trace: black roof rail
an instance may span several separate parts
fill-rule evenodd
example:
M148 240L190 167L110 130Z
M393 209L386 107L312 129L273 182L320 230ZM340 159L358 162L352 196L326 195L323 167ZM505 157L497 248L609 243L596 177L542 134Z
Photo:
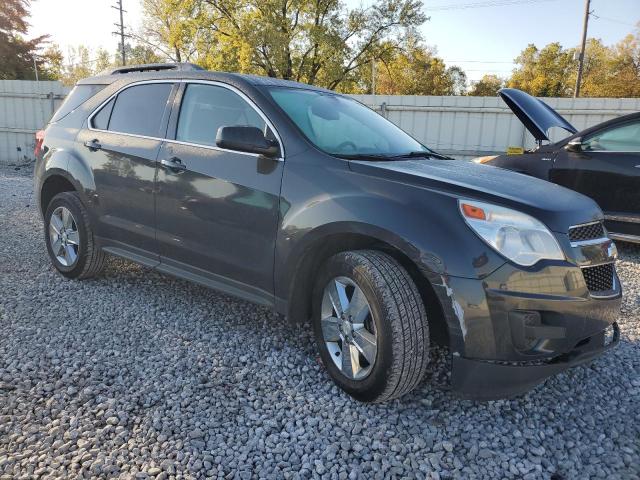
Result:
M130 65L117 68L110 71L109 74L123 74L136 72L157 71L173 70L178 71L201 71L206 69L192 63L151 63L153 64Z

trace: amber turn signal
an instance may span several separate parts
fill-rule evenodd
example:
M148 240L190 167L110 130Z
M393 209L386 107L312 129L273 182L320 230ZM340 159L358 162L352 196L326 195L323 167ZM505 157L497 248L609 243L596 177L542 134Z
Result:
M463 213L466 217L481 220L486 220L486 216L483 209L466 203L462 203L461 205Z

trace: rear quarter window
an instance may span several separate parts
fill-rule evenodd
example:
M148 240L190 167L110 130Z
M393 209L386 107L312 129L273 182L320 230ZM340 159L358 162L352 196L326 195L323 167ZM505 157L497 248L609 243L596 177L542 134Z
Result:
M84 84L82 85L76 85L67 96L52 118L50 122L57 122L62 119L100 91L106 87L106 85L98 85Z

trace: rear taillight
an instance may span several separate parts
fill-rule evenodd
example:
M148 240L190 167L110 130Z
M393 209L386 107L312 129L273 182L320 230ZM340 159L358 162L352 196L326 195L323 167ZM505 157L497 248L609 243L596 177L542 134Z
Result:
M44 130L38 130L35 135L35 140L34 155L37 159L40 155L44 139L44 134L45 134Z

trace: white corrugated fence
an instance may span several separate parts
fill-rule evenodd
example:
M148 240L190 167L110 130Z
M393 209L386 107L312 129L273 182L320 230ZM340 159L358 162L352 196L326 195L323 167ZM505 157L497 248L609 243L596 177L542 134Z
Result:
M411 96L355 95L353 97L377 111L428 146L438 151L459 158L470 158L476 156L504 153L509 146L530 148L535 145L534 139L525 129L523 125L499 97L435 96ZM640 111L640 98L628 99L594 98L544 98L543 100L568 120L578 131L615 117ZM562 129L552 129L549 136L556 142L569 134Z
M460 158L470 158L475 156L502 153L510 146L530 148L534 146L534 140L499 97L352 95L358 100L371 107L433 149ZM46 81L23 81L1 80L0 85L0 164L22 164L33 160L34 133L45 125L70 89L58 82ZM545 102L555 109L579 130L617 116L640 111L640 99L582 98L578 99L558 98L544 98ZM552 139L558 140L567 134L562 130L551 132Z
M0 80L0 164L22 164L33 160L34 134L46 124L59 106L70 89L55 81L38 81Z

